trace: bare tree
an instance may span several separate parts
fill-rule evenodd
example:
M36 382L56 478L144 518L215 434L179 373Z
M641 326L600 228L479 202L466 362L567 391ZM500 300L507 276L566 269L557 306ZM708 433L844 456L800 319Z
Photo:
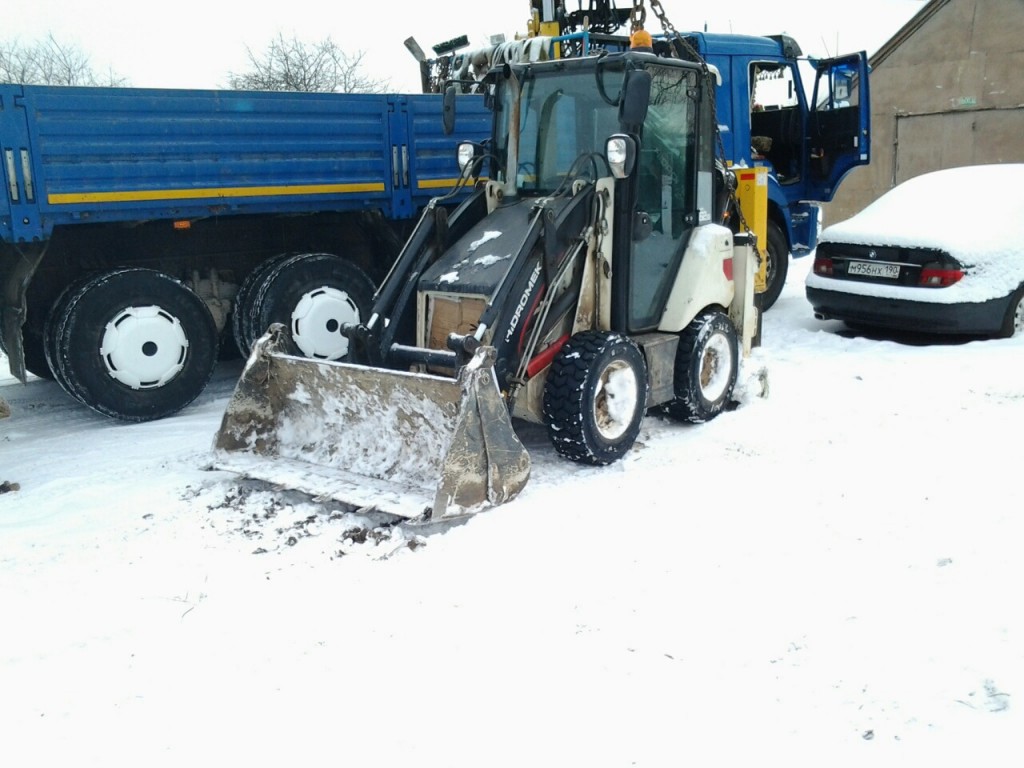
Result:
M262 56L257 56L247 46L247 55L252 68L248 72L228 74L229 87L243 90L362 93L382 93L389 87L389 80L369 77L362 72L363 51L350 55L339 48L329 36L318 42L306 43L294 37L287 41L280 32L270 43Z
M127 85L127 80L110 69L104 74L97 73L93 68L89 56L76 46L59 42L51 33L45 40L25 45L16 40L0 42L0 82L34 84L95 86L99 85L118 86Z

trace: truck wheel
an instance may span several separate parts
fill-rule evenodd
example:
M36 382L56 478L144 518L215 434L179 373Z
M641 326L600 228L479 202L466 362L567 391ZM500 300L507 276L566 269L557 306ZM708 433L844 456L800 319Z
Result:
M290 258L292 254L281 254L261 262L247 275L240 286L233 303L231 322L233 336L239 351L243 358L248 358L255 340L263 331L253 336L250 330L253 305L260 286L266 278L267 274L285 260Z
M680 335L674 369L675 385L675 399L667 405L668 412L676 418L695 423L705 422L717 416L726 406L736 384L738 373L738 343L737 332L727 314L713 309L696 317Z
M767 260L766 277L766 289L761 295L761 311L766 311L777 301L785 284L788 273L789 260L790 256L785 236L777 224L768 221L767 230L767 246L764 255Z
M610 464L625 455L635 443L646 408L647 372L643 354L633 341L617 333L587 331L572 337L557 355L548 373L543 397L543 416L550 440L559 454L573 461L595 465Z
M92 280L94 276L80 277L68 285L58 296L51 307L44 327L43 338L43 348L47 367L51 372L52 377L66 393L79 400L79 395L72 391L68 382L62 371L60 354L57 340L62 330L62 324L66 322L66 314L70 300L78 293L85 284Z
M344 324L355 324L368 319L375 288L369 277L355 265L333 254L318 253L296 255L282 261L267 273L252 304L249 329L255 341L272 323L280 323L289 327L294 342L305 357L328 360L342 360L348 355L349 341L340 331Z
M211 377L217 357L217 329L204 300L181 283L158 271L132 268L106 272L87 281L60 302L60 312L52 329L51 367L60 383L84 404L105 415L133 423L163 418L184 408L202 392Z

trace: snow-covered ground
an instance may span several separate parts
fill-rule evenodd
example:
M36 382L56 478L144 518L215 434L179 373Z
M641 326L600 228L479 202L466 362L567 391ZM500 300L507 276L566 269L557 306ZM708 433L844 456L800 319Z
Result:
M175 418L139 425L116 424L71 401L53 382L0 383L13 415L0 423L0 479L20 488L0 495L0 766L344 765L361 766L923 766L1017 764L1024 760L1024 608L1016 586L1024 582L1019 436L1024 417L1024 338L918 345L846 335L839 324L814 321L802 290L810 259L797 260L745 373L767 366L771 391L703 426L685 426L651 414L636 448L621 463L597 470L557 460L541 431L523 432L534 461L533 478L519 499L442 533L425 536L372 530L366 520L208 470L211 442L241 363L224 364L204 396Z

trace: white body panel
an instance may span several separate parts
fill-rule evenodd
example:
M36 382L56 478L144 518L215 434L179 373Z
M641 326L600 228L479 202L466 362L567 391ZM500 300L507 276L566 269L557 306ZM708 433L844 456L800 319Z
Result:
M736 289L734 282L726 276L724 264L733 260L733 234L728 228L714 224L706 224L695 229L688 244L659 326L659 330L673 333L681 331L702 311L711 305L726 309L732 304Z

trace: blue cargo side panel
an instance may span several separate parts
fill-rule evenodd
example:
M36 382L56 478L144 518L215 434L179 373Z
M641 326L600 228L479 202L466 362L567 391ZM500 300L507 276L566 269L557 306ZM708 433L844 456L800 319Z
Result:
M422 206L431 197L443 194L452 188L460 174L456 154L457 143L464 141L483 142L491 136L492 114L485 104L482 95L466 95L457 97L455 130L450 137L443 133L441 97L436 95L412 95L406 97L411 130L412 144L410 154L412 161L410 184L413 205Z
M387 122L390 96L362 95L137 89L27 87L15 104L25 112L37 199L46 234L56 224L72 221L114 221L128 218L199 217L219 214L381 208L390 216L391 175Z

